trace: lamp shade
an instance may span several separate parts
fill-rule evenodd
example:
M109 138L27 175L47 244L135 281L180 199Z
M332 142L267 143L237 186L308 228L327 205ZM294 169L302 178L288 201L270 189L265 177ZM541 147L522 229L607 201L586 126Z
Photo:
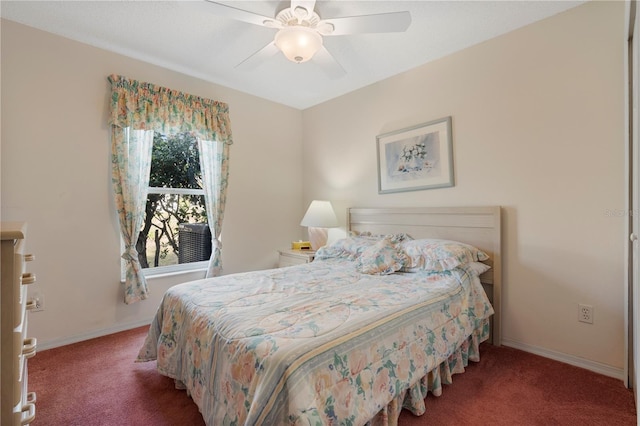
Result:
M330 228L338 226L337 218L330 202L328 201L314 200L310 205L300 224L301 226L312 227Z
M275 37L275 44L290 61L298 63L305 62L312 58L315 53L322 47L323 43L321 35L316 30L301 26L285 27L279 30Z

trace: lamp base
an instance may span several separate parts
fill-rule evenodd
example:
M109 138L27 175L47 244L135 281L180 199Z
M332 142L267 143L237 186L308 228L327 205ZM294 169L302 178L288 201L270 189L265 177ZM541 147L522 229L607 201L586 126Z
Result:
M308 227L308 234L312 249L315 251L322 247L326 245L328 237L328 229L326 228L312 227Z

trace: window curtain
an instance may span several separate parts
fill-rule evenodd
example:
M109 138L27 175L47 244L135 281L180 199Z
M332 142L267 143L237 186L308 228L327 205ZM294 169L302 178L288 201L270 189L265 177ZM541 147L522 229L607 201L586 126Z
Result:
M207 141L198 139L201 169L202 173L205 196L205 205L208 217L208 221L212 236L212 254L208 264L206 277L212 277L222 274L221 252L222 244L221 246L220 236L226 200L226 193L228 178L229 145L224 143Z
M147 197L154 132L145 130L134 130L130 127L121 128L112 126L112 179L121 232L124 243L124 252L121 257L126 261L125 286L125 303L132 303L147 298L148 291L145 278L140 264L136 247L139 231L143 223L145 206Z
M109 123L112 127L112 178L116 203L125 250L122 256L126 262L125 303L129 304L148 298L148 290L135 247L138 234L143 218L149 178L153 131L169 134L181 132L191 132L198 138L199 144L206 152L201 160L208 220L212 231L212 255L209 265L207 276L213 276L222 273L220 234L225 203L228 173L229 146L233 143L227 104L187 94L166 88L112 74L108 79L111 85L110 112Z

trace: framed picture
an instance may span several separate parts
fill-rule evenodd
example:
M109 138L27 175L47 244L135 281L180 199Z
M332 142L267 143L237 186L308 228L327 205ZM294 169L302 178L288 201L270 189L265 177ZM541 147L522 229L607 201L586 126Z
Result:
M378 190L379 194L449 187L454 186L453 153L451 127L451 116L426 123L377 136L378 180Z

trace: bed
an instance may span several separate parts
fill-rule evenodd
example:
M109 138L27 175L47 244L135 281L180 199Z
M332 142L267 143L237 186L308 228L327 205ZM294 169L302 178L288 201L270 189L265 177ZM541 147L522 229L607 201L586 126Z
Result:
M283 268L229 275L177 285L167 290L136 360L143 361L157 360L158 372L174 379L177 386L186 389L199 408L207 424L321 425L326 424L396 424L402 407L420 416L425 412L424 399L428 391L440 395L442 383L452 383L451 374L462 373L469 360L479 361L479 343L488 340L500 345L500 207L461 207L453 208L348 208L348 230L354 235L318 251L315 262ZM432 264L424 261L425 246L446 252L452 246L469 257L468 261L451 263L452 256Z

